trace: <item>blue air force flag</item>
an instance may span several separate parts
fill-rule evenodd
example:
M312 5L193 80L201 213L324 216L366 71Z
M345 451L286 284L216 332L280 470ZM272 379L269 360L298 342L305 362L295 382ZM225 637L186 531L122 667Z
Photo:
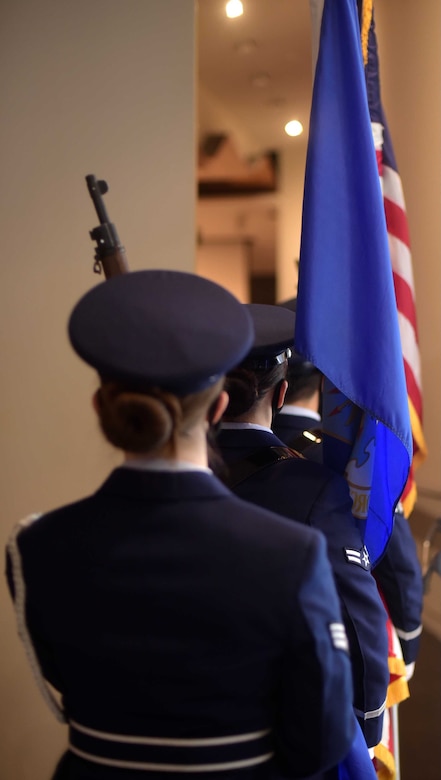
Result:
M412 454L412 441L404 370L383 201L368 109L356 0L325 0L314 84L305 179L295 341L296 350L320 369L327 379L323 401L324 461L347 476L353 500L353 512L358 517L372 564L376 563L384 552L392 529L394 509L406 483Z

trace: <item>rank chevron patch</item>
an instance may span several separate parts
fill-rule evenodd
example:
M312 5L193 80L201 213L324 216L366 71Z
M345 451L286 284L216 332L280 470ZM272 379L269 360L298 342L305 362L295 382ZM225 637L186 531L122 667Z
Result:
M329 630L331 638L332 643L335 649L344 650L345 652L349 652L349 645L344 625L341 623L329 623Z
M356 564L366 570L370 570L370 561L368 552L366 547L364 546L360 549L344 548L346 559L350 563Z

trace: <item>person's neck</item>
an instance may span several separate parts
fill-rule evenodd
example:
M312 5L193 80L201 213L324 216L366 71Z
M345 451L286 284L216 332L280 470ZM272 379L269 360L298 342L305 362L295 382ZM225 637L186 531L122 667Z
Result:
M226 421L240 423L249 423L258 425L269 428L272 428L272 410L271 403L263 403L264 399L262 399L260 403L256 404L245 414L235 418L225 418Z
M302 398L292 402L285 401L284 407L285 406L300 407L306 409L308 409L317 413L319 409L320 396L318 391L308 398Z
M208 467L207 436L206 429L195 434L195 432L179 438L176 445L175 459L185 461L203 467Z
M158 458L168 460L171 462L181 461L194 464L203 467L208 467L207 438L206 429L201 426L185 435L178 436L172 453L169 448L165 447L150 453L136 453L124 452L125 461L137 460L154 460Z

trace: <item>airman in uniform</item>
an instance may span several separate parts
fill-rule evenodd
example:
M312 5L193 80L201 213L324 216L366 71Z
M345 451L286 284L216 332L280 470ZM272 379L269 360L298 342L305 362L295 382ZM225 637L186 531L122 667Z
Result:
M249 312L226 290L193 274L151 270L117 276L91 290L75 306L68 326L74 351L100 376L94 402L104 436L123 453L122 463L93 494L68 505L23 520L12 533L7 552L8 581L17 614L18 627L40 689L53 710L69 727L69 747L57 770L57 778L72 780L123 780L171 778L303 778L334 765L346 754L353 738L352 685L348 643L323 535L317 530L294 523L231 493L208 468L206 429L220 419L228 400L223 390L225 373L243 360L253 344L253 328Z

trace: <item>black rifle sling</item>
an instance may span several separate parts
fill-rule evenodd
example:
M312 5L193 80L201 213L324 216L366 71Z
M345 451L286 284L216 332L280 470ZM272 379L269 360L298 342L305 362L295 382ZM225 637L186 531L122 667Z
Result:
M305 458L302 454L289 447L274 446L270 447L264 447L252 453L247 457L228 466L228 473L225 481L230 489L234 489L238 485L261 470L280 461L292 458Z

